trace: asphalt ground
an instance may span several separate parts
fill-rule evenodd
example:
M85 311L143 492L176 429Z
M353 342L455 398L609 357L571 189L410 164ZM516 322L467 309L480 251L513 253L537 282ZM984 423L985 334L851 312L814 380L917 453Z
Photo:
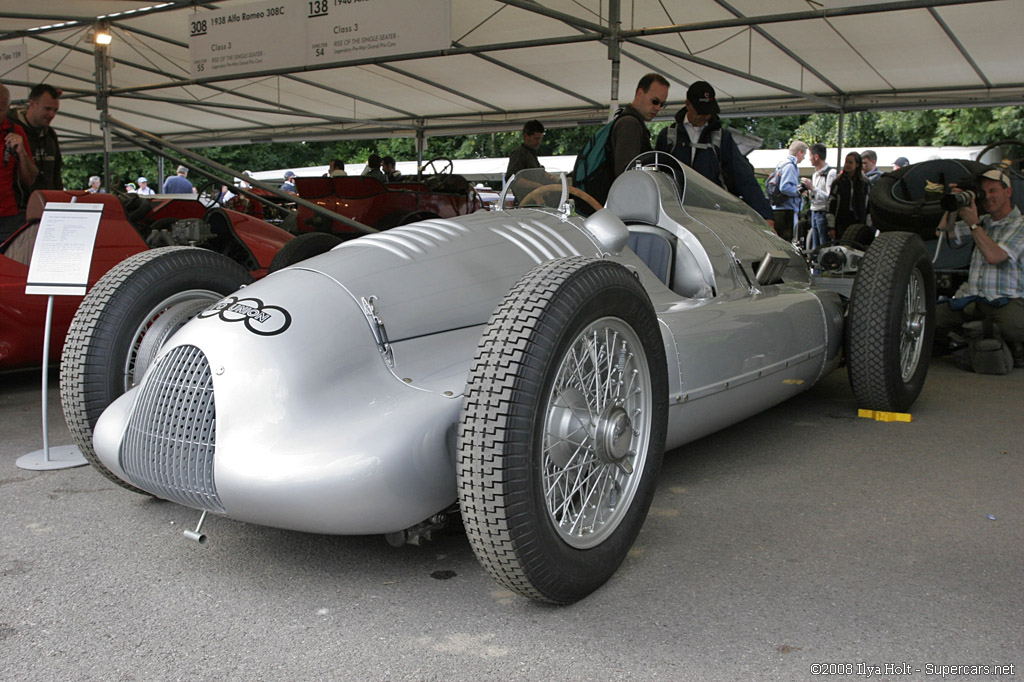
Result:
M0 375L0 680L417 680L716 680L923 679L1009 680L1024 676L1024 445L1024 369L1002 377L967 374L941 359L935 362L910 424L859 419L843 371L779 407L667 455L651 514L632 553L608 584L575 606L537 605L501 589L478 565L464 535L451 534L423 547L390 548L381 537L327 537L258 527L215 517L203 527L210 541L202 546L181 537L198 519L198 512L121 490L89 467L42 472L17 469L16 458L42 447L39 378L35 371ZM50 446L70 443L54 382L50 392ZM940 668L960 665L1012 666L1011 674Z

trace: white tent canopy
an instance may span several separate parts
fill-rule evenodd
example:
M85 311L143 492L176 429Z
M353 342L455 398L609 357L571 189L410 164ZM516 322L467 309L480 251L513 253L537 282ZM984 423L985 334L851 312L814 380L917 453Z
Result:
M618 102L631 101L637 80L648 71L661 72L673 84L664 117L681 107L688 84L704 79L716 86L724 115L774 115L801 112L1020 104L1024 99L1024 44L1019 35L1024 6L1020 0L615 0L451 0L451 44L446 49L230 78L191 78L188 19L191 14L249 7L254 0L178 0L157 5L129 0L33 0L32 4L1 0L0 51L25 43L30 57L27 79L20 80L0 62L0 81L17 87L44 81L65 90L56 124L65 152L103 149L99 110L106 94L111 117L184 146L402 135L433 135L519 129L524 121L535 117L554 127L603 121ZM105 85L91 38L98 21L108 23L113 34L109 80ZM112 149L131 147L131 142L114 137Z

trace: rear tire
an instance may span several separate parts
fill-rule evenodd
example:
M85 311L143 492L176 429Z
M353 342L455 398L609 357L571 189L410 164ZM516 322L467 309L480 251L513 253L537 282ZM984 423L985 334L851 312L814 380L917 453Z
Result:
M901 412L908 410L922 390L928 369L935 325L935 281L932 263L921 239L910 232L885 232L877 236L861 262L851 295L846 333L848 377L859 406L866 409Z
M75 314L66 337L61 363L60 390L65 419L76 443L87 460L110 480L136 492L147 494L114 475L98 459L92 445L92 433L99 416L108 405L139 381L165 341L195 315L252 280L250 273L242 266L222 255L197 247L168 247L141 252L123 261L106 273L89 292Z
M285 243L272 260L268 272L272 273L312 257L325 253L343 241L339 236L330 233L316 232L307 232L299 235Z
M406 225L423 220L439 218L437 214L430 212L410 211L394 211L385 215L372 226L379 231L383 231L397 227Z
M489 320L470 370L458 434L457 478L460 506L466 531L478 560L499 583L531 599L559 604L576 602L604 584L625 558L644 521L652 499L663 453L667 426L667 375L664 345L656 316L645 290L627 269L607 261L572 258L543 262L515 285Z

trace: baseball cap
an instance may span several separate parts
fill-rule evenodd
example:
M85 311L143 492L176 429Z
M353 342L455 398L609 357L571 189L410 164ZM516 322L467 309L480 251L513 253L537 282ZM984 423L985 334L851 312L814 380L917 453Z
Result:
M714 88L710 84L705 81L699 81L692 84L687 91L686 98L694 108L698 114L705 115L716 114L720 112L720 108L717 102Z
M296 175L293 171L290 170L285 172L284 177L286 179L293 177L297 176Z
M893 165L894 167L901 168L905 166L910 165L909 160L905 157L901 156L894 160Z
M1009 176L1000 168L993 167L981 174L981 178L993 180L1001 182L1006 187L1011 187L1011 182Z
M146 177L142 177L140 176L137 180L138 184L139 183L149 182L148 181Z

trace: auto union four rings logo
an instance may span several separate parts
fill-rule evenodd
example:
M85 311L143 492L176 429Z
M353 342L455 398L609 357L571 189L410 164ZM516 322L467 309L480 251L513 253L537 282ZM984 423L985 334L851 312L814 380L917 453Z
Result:
M255 334L263 336L271 336L283 333L291 324L291 316L286 310L278 306L265 304L262 300L252 297L229 296L201 313L196 317L203 319L217 316L221 320L225 322L242 322L247 330Z

